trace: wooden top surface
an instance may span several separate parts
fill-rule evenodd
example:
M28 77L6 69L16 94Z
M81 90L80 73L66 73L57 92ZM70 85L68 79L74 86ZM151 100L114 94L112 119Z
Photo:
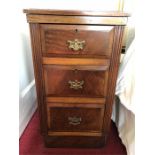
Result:
M42 9L24 9L23 12L27 14L31 14L44 15L57 15L70 16L74 15L75 16L96 16L100 17L98 16L103 17L128 17L131 15L129 14L124 12L116 11L87 11L71 10L58 10Z

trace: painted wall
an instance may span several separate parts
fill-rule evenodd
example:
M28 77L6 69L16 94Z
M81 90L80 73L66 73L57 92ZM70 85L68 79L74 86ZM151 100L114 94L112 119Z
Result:
M29 27L26 21L25 16L22 12L22 8L21 8L18 21L19 25L20 25L18 29L17 30L16 35L19 35L20 39L20 45L21 45L19 50L19 136L22 134L29 121L37 107L36 100L36 96L35 85L33 68L31 51L29 29Z
M128 18L128 22L125 30L123 41L123 45L126 46L126 50L127 50L135 37L135 4L134 0L124 0L124 2L123 11L126 12L130 13L131 16Z

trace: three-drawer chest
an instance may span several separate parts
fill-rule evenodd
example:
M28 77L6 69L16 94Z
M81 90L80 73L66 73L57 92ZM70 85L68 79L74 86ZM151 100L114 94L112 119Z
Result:
M47 147L102 147L106 142L110 126L111 119L112 107L114 100L115 88L122 44L123 31L127 21L128 14L121 12L84 11L58 10L25 9L25 11L30 28L32 51L35 77L36 85L38 106L40 119L40 129Z

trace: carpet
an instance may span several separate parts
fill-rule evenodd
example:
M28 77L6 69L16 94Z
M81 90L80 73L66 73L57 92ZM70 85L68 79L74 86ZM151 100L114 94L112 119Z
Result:
M107 141L107 144L102 148L82 149L78 148L47 148L45 147L43 142L43 138L40 133L39 128L39 118L38 111L36 111L33 116L27 127L21 137L19 141L19 155L127 155L125 147L122 143L120 138L119 138L117 129L113 121L111 124L110 134Z

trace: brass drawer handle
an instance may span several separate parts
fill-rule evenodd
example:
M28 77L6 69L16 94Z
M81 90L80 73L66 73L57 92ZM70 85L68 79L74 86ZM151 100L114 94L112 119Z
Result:
M69 45L68 48L74 50L74 51L83 50L85 43L85 41L80 41L77 39L76 39L72 41L70 40L69 40L66 42L70 44Z
M81 117L68 117L69 124L75 125L79 125L80 124L82 120Z
M70 88L72 89L79 90L77 89L82 89L84 84L84 83L83 79L82 81L75 80L73 81L68 81L69 85L70 83Z

